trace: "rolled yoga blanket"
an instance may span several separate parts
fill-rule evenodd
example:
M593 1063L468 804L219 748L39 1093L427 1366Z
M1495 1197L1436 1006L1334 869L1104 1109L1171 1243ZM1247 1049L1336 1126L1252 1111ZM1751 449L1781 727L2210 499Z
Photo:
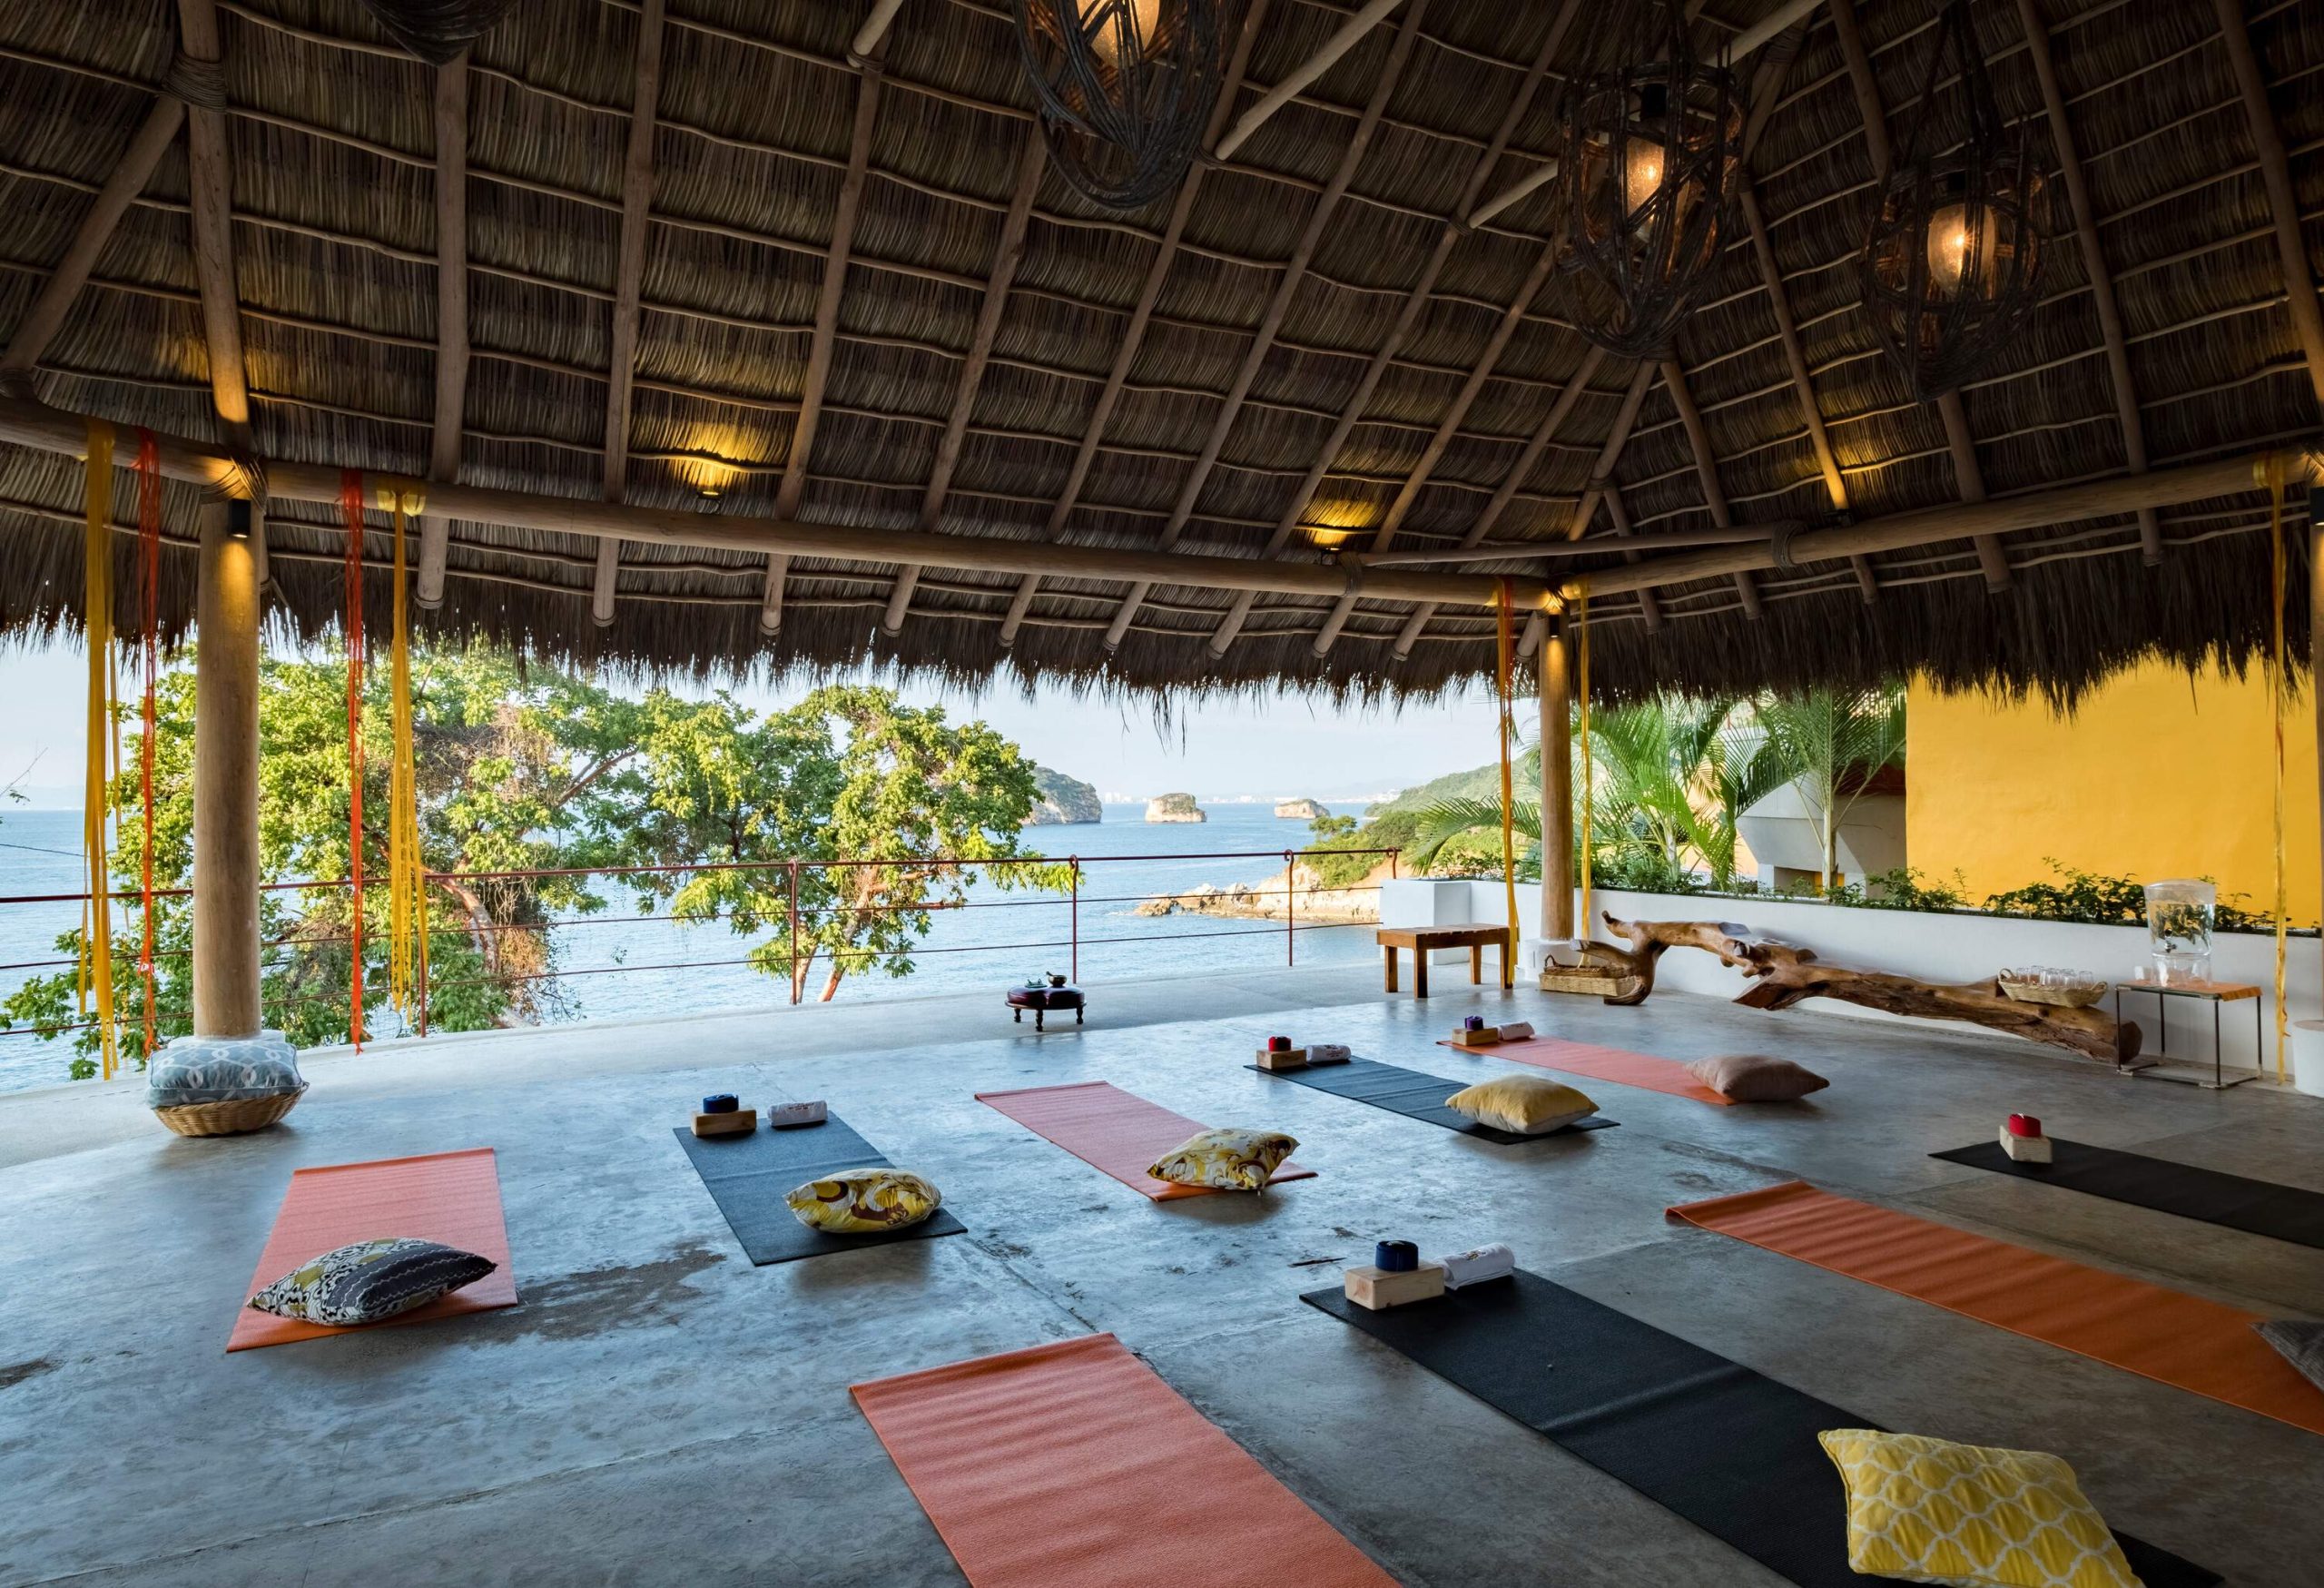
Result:
M1467 1251L1438 1258L1433 1261L1444 1270L1446 1288L1456 1290L1482 1281L1508 1277L1515 1271L1514 1253L1507 1244L1492 1243Z
M1504 1022L1498 1028L1502 1041L1512 1041L1531 1039L1535 1033L1534 1029L1529 1022Z
M1348 1045L1333 1043L1309 1043L1306 1049L1308 1066L1347 1063L1352 1056L1352 1050Z

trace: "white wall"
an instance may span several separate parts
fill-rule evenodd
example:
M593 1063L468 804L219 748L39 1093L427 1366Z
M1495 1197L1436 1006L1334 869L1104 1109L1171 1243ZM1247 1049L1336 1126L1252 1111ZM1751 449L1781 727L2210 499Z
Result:
M2125 984L2149 958L2145 928L2099 926L1980 916L1837 907L1806 902L1596 892L1591 912L1634 919L1729 921L1808 949L1837 963L1944 981L1984 981L2005 967L2036 964L2085 970ZM2240 933L2214 937L2213 978L2260 986L2260 999L2225 1005L2221 1011L2224 1058L2228 1064L2273 1068L2273 939ZM1505 905L1498 881L1390 883L1380 895L1383 925L1504 920ZM1746 978L1707 952L1680 948L1664 954L1658 972L1658 986L1731 998L1744 991ZM2314 938L2292 938L2287 946L2287 1001L2295 1021L2324 1016L2324 950ZM2211 1050L2211 1005L2179 998L2169 1001L2168 1052L2172 1059L2208 1063ZM2142 1026L2148 1055L2162 1045L2155 997L2132 991L2123 994L2122 1016ZM1520 935L1539 936L1540 886L1520 884ZM1805 1006L1820 1011L1892 1021L1901 1018L1826 999ZM1600 919L1596 937L1609 936Z

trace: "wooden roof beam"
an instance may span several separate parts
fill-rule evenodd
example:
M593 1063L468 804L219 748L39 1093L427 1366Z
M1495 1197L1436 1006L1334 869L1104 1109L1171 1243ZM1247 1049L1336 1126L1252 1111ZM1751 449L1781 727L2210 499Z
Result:
M1652 360L1642 360L1637 367L1601 449L1593 465L1590 482L1574 507L1566 529L1568 539L1580 539L1585 535L1598 507L1614 488L1614 472L1659 367Z
M184 103L166 89L160 93L79 223L64 253L17 325L0 358L0 380L29 376L58 330L124 213L142 192L184 119Z
M793 427L773 516L778 519L793 518L803 497L833 358L840 307L850 266L853 233L862 211L882 77L880 60L885 43L881 40L868 55L859 80L848 162L835 204L832 236L826 257L803 381L800 411ZM761 614L762 633L771 636L780 631L789 558L780 553L769 559Z
M1970 504L1936 506L1793 535L1787 548L1791 563L1804 565L1957 541L1965 534L1995 536L2063 523L2134 513L2142 508L2164 508L2253 492L2271 459L2286 465L2288 478L2297 481L2313 466L2306 453L2294 449L2237 454L2197 463L2156 469L2144 475L2120 475ZM1738 544L1646 560L1635 567L1595 570L1566 581L1562 594L1600 596L1685 583L1776 567L1772 543Z
M919 518L920 528L931 533L939 529L944 503L963 448L967 429L1008 301L1010 287L1022 258L1033 202L1046 169L1046 143L1038 127L1029 130L1010 204L1005 215L980 316L964 361L953 405L937 449ZM901 631L921 570L920 565L907 564L900 569L881 623L884 632L893 636Z
M465 53L438 70L433 92L437 166L435 197L437 233L437 324L434 412L429 471L431 482L457 481L462 462L466 391L471 355L468 316L466 184L468 131L468 54ZM448 521L439 514L426 514L419 520L419 552L413 597L420 607L432 610L441 605L448 554Z
M1428 0L1413 0L1372 94L1323 193L1318 197L1279 277L1247 349L1160 534L1162 548L1175 547L1200 498L1310 264L1335 216L1339 202L1369 147L1383 114L1410 57L1426 14ZM1117 649L1152 586L1140 583L1120 603L1103 636L1107 651Z
M1605 488L1604 498L1617 538L1630 538L1634 531L1620 488L1610 482ZM1634 593L1640 604L1641 618L1649 635L1659 634L1663 625L1663 616L1656 592L1650 587L1643 587ZM1640 553L1634 549L1624 549L1625 561L1633 565L1640 561Z
M1497 131L1473 165L1462 193L1415 284L1409 290L1396 317L1275 527L1262 555L1275 557L1296 531L1323 480L1326 477L1428 302L1443 268L1466 229L1460 217L1482 190L1533 102L1550 64L1578 15L1581 0L1564 0ZM1247 619L1254 598L1245 595L1234 602L1207 643L1212 656L1224 656Z
M1581 363L1512 464L1502 482L1459 544L1463 552L1481 546L1496 525L1522 482L1529 478L1552 439L1567 419L1605 359L1604 350L1592 344L1587 349ZM1408 658L1436 609L1433 604L1423 604L1411 615L1393 647L1393 658L1399 662Z
M1201 187L1206 165L1199 160L1188 172L1180 187L1105 382L1099 392L1064 484L1048 518L1044 535L1052 542L1059 540L1079 497L1177 253L1178 243ZM1256 39L1268 8L1268 0L1253 0L1230 56L1206 138L1206 144L1219 137L1241 86ZM1039 574L1029 573L1020 582L998 636L1002 646L1011 646L1039 587Z
M643 0L639 15L633 95L623 177L623 212L611 312L608 386L604 452L603 491L606 501L625 499L635 373L641 320L641 299L654 178L654 156L664 38L664 0ZM592 599L592 618L600 628L615 621L620 548L617 537L599 539Z
M2040 88L2053 148L2073 210L2080 250L2101 330L2128 465L2133 473L2144 473L2150 466L2143 424L2128 356L2125 329L2099 232L2097 212L2055 65L2049 31L2034 0L2018 0L2017 7L2027 50ZM2138 512L2143 558L2150 567L2162 559L2162 530L2156 513L2151 507Z
M1689 443L1706 502L1715 524L1723 529L1735 528L1732 512L1718 474L1717 462L1703 419L1691 397L1682 366L1673 358L1661 360L1660 372ZM1738 570L1732 577L1746 616L1756 622L1763 614L1756 582L1748 571Z
M881 51L890 28L901 7L903 0L875 0L871 12L852 39L849 48L849 58L860 66L875 59Z
M1266 122L1352 50L1371 30L1393 12L1403 0L1371 0L1344 23L1320 48L1273 86L1217 140L1210 156L1220 163L1227 160Z
M186 114L192 243L214 408L230 443L246 450L251 447L250 405L241 338L231 226L231 172L222 107L188 104ZM222 74L222 46L214 0L178 0L182 54L199 69L207 66Z
M1831 0L1830 11L1838 44L1864 124L1866 143L1876 182L1885 183L1893 167L1893 149L1876 79L1856 13L1856 0ZM1965 503L1980 503L1987 498L1974 440L1959 392L1954 390L1935 399L1955 473L1957 492ZM1984 537L1974 542L1989 593L1999 594L2010 588L2011 577L2005 554L1995 538Z
M2324 311L2302 233L2297 193L2293 186L2281 133L2268 95L2268 86L2251 43L2243 0L2215 0L2221 36L2236 77L2263 181L2282 267L2289 311L2303 351L2319 409L2324 410Z
M1199 588L1279 593L1315 597L1343 590L1346 574L1324 563L1255 559L1245 556L1201 555L818 524L763 517L705 513L448 483L429 487L430 508L452 518L560 535L612 536L640 543L758 556L814 557L884 568L901 559L984 573L1050 572L1068 578L1123 582L1150 577ZM0 397L0 440L71 458L86 449L87 417L25 399ZM1372 577L1375 593L1389 598L1489 607L1496 601L1497 580L1483 577L1386 569ZM231 452L221 444L156 434L162 475L209 488L231 489L237 472ZM273 499L337 505L342 477L339 466L277 461L270 465L268 485ZM1545 580L1514 580L1516 598L1531 607L1544 604L1552 593ZM125 427L115 436L116 457L124 468L134 460L140 438Z

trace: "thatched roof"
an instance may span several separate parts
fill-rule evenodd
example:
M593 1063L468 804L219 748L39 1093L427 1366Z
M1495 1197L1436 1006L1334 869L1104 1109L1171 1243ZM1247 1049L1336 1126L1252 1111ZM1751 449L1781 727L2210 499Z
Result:
M906 0L870 74L848 59L870 0L667 0L644 195L626 179L640 53L641 0L525 0L476 46L465 81L467 381L452 383L458 439L438 436L439 281L438 73L404 54L358 0L218 0L241 346L260 456L427 477L446 455L465 482L602 499L612 361L624 312L624 204L644 214L625 459L614 473L630 502L892 529L1039 538L1069 493L1059 534L1086 544L1265 555L1447 228L1555 151L1555 84L1596 31L1592 0L1511 123L1561 5L1411 0L1221 163L1205 170L1141 335L1132 313L1163 252L1175 200L1117 216L1042 175L934 521L922 518L1035 132L1006 0ZM1431 690L1491 669L1492 615L1447 606L1397 656L1411 606L1364 598L1320 659L1329 599L1263 594L1217 655L1229 592L1156 585L1108 652L1127 584L1044 580L1004 650L1015 575L928 570L892 637L881 628L899 567L801 559L787 568L779 634L762 631L764 557L625 544L600 625L595 538L452 523L437 625L564 658L703 669L880 660L976 676L1004 667L1178 690L1273 680L1358 691ZM2266 640L2269 553L2262 498L2253 493L2166 509L2152 567L2134 518L2069 523L2004 537L2009 587L1993 595L1966 542L1874 557L1875 604L1846 563L1759 576L1756 620L1730 579L1703 581L1593 606L1596 684L1608 692L1865 677L1903 670L2066 691L2137 654L2246 660ZM2317 437L2319 422L2246 107L2214 7L2199 0L2034 0L2086 177L2150 465ZM1397 549L1457 547L1588 354L1553 279L1513 325L1438 457L1431 447L1540 264L1558 215L1554 182L1452 240L1440 276L1277 556L1315 560L1319 528L1369 533L1416 479ZM1750 164L1783 298L1856 518L1960 500L1963 486L1939 412L1907 402L1857 311L1855 268L1875 166L1856 84L1828 6L1739 70L1789 57ZM181 0L14 0L0 22L0 335L18 325L153 104L179 41ZM123 218L36 368L46 402L193 438L219 436L190 230L194 194L181 133ZM2063 193L2043 304L1998 368L1963 394L1974 464L1993 496L2125 470L2132 458L2092 283ZM1834 508L1758 256L1738 227L1716 290L1673 350L1734 521L1830 520ZM14 633L69 621L79 587L78 471L70 459L0 446L0 624ZM2308 224L2311 261L2324 257L2324 0L2253 0L2248 25ZM1561 541L1619 419L1635 366L1606 357L1506 501L1489 539ZM1639 537L1712 527L1715 509L1667 372L1658 370L1611 473ZM272 612L307 634L335 623L341 539L327 507L279 503L270 528ZM1897 126L1911 114L1936 0L1856 0L1879 99ZM1358 7L1345 0L1272 0L1252 35L1234 113L1300 64ZM1384 89L1378 119L1209 468L1201 458L1307 222ZM2042 91L2013 0L1978 0L1976 15L2004 113L2046 130ZM1695 25L1710 48L1778 9L1778 0L1709 0ZM1136 346L1078 486L1076 467L1117 355ZM168 622L191 617L191 557L167 566ZM171 535L190 531L192 488L171 488ZM793 456L803 399L820 409L810 453ZM816 390L819 311L837 314ZM1226 34L1239 37L1250 0L1225 0ZM1173 504L1199 476L1190 518L1172 535ZM1540 558L1461 568L1541 574Z

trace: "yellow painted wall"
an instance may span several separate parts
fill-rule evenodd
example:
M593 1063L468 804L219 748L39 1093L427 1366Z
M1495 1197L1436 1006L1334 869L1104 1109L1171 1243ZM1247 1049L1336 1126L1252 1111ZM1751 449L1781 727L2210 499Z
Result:
M1982 695L1944 695L1918 679L1908 689L1907 847L1910 865L1935 883L1962 873L1973 900L2049 877L2045 856L2089 872L2149 880L2207 875L2256 911L2272 908L2272 785L2269 689L2258 672L2240 680L2217 673L2195 678L2165 665L2148 664L2122 674L2084 698L2072 717L2061 718L2037 700L2003 705ZM2294 695L2286 710L2286 821L2290 914L2295 924L2316 922L2324 896L2319 869L2317 755L2313 718L2304 695Z

